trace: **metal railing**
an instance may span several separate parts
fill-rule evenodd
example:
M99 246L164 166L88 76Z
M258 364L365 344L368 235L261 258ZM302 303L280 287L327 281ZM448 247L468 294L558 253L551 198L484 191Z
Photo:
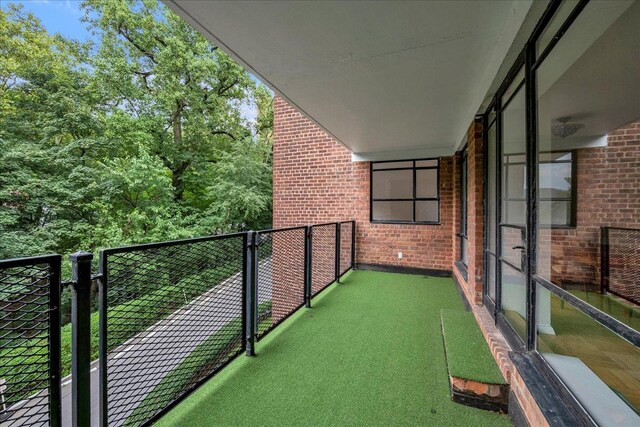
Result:
M60 387L60 273L61 259L60 255L0 261L0 425L57 425L90 426L93 417L98 417L100 426L144 425L154 421L243 352L253 356L255 343L303 306L311 307L311 299L353 267L355 256L355 221L342 222L208 237L107 249L100 252L99 273L91 275L92 253L81 252L71 255L73 278L68 283L72 291L71 377L64 382L73 390L61 398ZM99 310L92 313L91 286L97 279L99 286ZM99 402L92 401L91 383L99 385ZM98 337L99 349L91 345Z
M640 271L637 267L640 263L640 229L609 227L602 227L600 244L601 264L601 279L600 284L602 293L610 293L636 304L640 304Z
M53 255L0 261L0 426L59 426L61 417L60 374L60 281L61 255Z

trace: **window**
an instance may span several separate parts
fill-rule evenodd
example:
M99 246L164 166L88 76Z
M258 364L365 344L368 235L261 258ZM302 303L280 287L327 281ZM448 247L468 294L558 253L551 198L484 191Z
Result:
M574 177L575 165L573 152L568 151L560 152L547 152L539 154L539 185L538 190L541 215L540 222L541 226L566 227L574 227L576 223L575 201L576 189ZM505 190L506 208L503 213L505 224L525 224L526 184L525 155L516 154L504 155Z
M538 189L541 224L563 227L571 227L576 225L575 192L575 184L573 176L575 169L574 152L550 152L539 154L539 185Z
M423 159L422 160L371 162L371 222L439 224L439 159Z
M462 155L460 166L460 213L461 217L459 238L460 236L460 249L459 260L466 266L468 266L468 248L467 225L467 197L468 191L467 168L467 151L465 150Z

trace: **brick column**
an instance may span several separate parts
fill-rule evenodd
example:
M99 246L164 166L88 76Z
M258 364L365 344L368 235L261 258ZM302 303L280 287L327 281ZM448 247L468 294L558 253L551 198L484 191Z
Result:
M483 282L484 229L484 155L483 128L481 119L476 119L469 128L467 148L468 156L467 166L468 180L468 226L469 248L468 273L468 287L470 291L471 302L475 304L482 304Z

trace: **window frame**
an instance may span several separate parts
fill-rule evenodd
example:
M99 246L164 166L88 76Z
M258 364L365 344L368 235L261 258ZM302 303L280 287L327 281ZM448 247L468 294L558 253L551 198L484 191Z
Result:
M613 333L640 348L640 332L621 322L537 274L536 267L538 244L538 231L547 228L575 228L564 226L547 226L538 224L538 199L537 183L539 164L537 155L538 151L537 118L538 100L536 94L536 71L587 5L590 0L579 0L565 18L553 36L540 51L536 51L536 43L562 4L563 0L550 0L542 15L510 69L483 114L483 135L486 142L488 129L493 123L497 126L496 143L498 147L498 154L495 159L488 159L488 144L484 145L484 164L485 182L488 182L488 161L494 161L497 167L496 228L493 232L497 245L500 240L501 209L499 204L502 196L501 179L501 156L499 147L502 143L501 120L501 112L504 108L501 97L507 88L514 80L521 67L525 68L526 140L527 152L531 154L527 160L527 232L526 248L527 258L526 273L527 309L526 330L526 338L523 342L500 313L502 303L500 299L501 283L496 279L496 302L492 301L488 294L488 260L493 255L487 245L488 237L483 244L485 257L483 276L484 280L484 295L483 300L489 308L496 323L510 345L517 351L530 353L541 361L540 366L541 374L551 382L556 396L560 397L562 403L568 405L569 411L581 416L589 425L590 416L556 373L553 368L544 361L537 345L537 302L537 287L541 286L560 298L570 306ZM572 151L572 205L573 223L577 225L577 156L574 150L561 150L565 152ZM488 202L488 187L484 186L484 197L485 213ZM496 261L495 277L500 277L501 262ZM489 231L488 222L485 221L485 234Z
M577 225L577 150L571 149L569 150L554 150L542 152L540 154L556 154L565 153L571 155L571 160L553 161L552 160L544 161L537 159L538 168L544 164L570 164L571 168L570 178L571 180L571 189L569 197L558 198L548 197L541 197L538 195L538 202L551 202L558 201L569 202L570 215L568 223L563 223L539 224L539 228L548 229L574 229ZM519 202L526 202L526 198L509 197L509 180L507 180L504 189L503 200ZM526 169L526 162L521 162L517 161L511 162L506 161L501 165L504 166L507 175L510 166L515 166L524 165ZM509 220L508 211L505 220L505 224L511 224L524 225ZM524 153L516 153L512 154L508 154L502 157L520 156L524 156Z
M456 234L460 239L457 257L457 261L465 267L469 265L465 262L464 251L464 243L466 243L466 247L468 252L468 187L468 156L467 147L465 146L461 153L460 160L460 172L459 176L460 182L460 214L459 233Z
M370 213L369 218L371 223L382 224L410 224L433 225L441 225L440 181L440 171L441 159L437 158L425 158L379 161L371 161L369 171L369 209ZM396 171L399 170L411 170L413 186L412 191L412 198L373 198L374 184L374 173L381 171ZM413 208L413 220L409 221L405 220L396 220L374 219L373 214L373 202L412 202ZM416 192L417 184L416 176L418 170L436 170L436 197L416 197ZM416 201L437 201L437 221L416 221ZM378 164L393 163L400 163L403 162L412 162L412 166L380 169L374 170L374 165ZM436 166L416 166L416 163L422 161L436 161Z

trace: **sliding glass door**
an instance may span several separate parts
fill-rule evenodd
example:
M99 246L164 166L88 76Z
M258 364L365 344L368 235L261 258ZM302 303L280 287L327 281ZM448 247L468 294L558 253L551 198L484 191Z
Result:
M500 312L509 325L524 342L526 338L526 278L525 274L526 254L526 200L527 193L526 180L526 119L524 73L520 72L507 89L501 99L500 121L501 135L499 147L500 170L499 193L501 195L498 208L500 212L498 239L499 273L498 277L500 293Z
M553 0L485 113L486 168L485 183L485 301L496 317L496 322L514 349L529 351L550 380L565 404L597 425L640 425L640 174L640 12L640 0L599 2ZM572 399L562 398L571 393Z

